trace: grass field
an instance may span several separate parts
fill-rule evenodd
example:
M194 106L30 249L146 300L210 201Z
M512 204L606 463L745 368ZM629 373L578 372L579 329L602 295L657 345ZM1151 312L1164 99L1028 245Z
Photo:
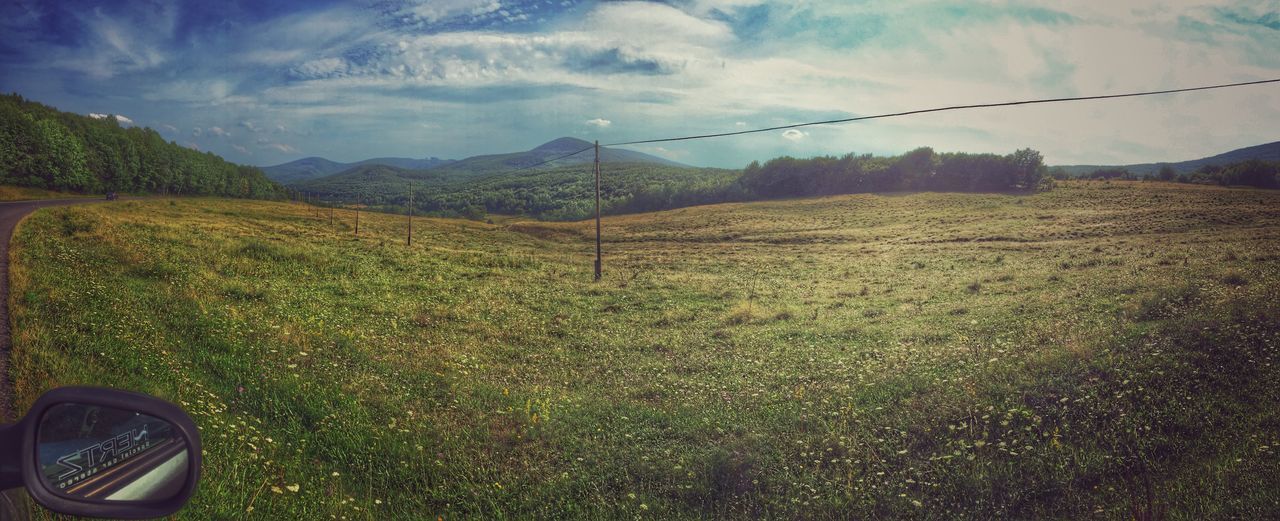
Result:
M403 244L404 217L361 214L358 240L346 212L335 226L303 205L225 200L153 200L42 210L21 225L13 249L14 378L20 406L58 384L98 384L152 393L183 404L201 427L206 450L204 482L182 518L398 519L645 518L1256 518L1280 515L1280 300L1280 192L1167 184L1065 182L1052 192L1033 195L937 194L865 195L702 207L605 219L605 279L591 282L592 223L478 222L418 219L413 247Z

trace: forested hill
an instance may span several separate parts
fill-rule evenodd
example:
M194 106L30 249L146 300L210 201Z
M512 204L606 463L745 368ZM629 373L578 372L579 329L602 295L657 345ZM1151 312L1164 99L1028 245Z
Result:
M1280 162L1280 141L1237 149L1217 155L1191 160L1168 163L1150 163L1119 165L1064 165L1060 167L1070 176L1087 177L1098 171L1126 171L1136 176L1155 175L1167 166L1177 175L1188 175L1209 166L1223 166L1253 160Z
M284 197L286 190L268 179L259 168L233 164L212 153L196 151L165 140L153 129L142 127L121 127L115 117L94 118L66 112L12 94L0 96L0 184L27 186L66 191L98 193L109 191L264 198Z
M602 212L610 214L644 212L706 204L855 193L918 190L947 191L1031 191L1051 188L1040 153L1026 148L1007 155L954 153L936 153L928 147L891 157L850 154L839 157L823 156L806 159L782 157L763 163L753 162L742 170L678 167L648 163L613 163L602 166L601 188ZM361 203L392 212L404 211L411 192L416 213L482 219L488 213L525 215L548 220L570 220L586 218L594 212L594 178L590 164L580 164L464 178L451 177L444 168L418 172L379 165L360 168L293 187L333 203Z

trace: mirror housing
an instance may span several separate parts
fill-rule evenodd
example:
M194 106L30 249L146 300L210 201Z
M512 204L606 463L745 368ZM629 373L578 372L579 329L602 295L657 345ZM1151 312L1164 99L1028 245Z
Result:
M65 387L49 391L37 399L24 418L17 423L0 428L0 490L23 485L37 503L53 511L80 516L123 518L147 518L167 516L183 507L194 492L199 479L202 453L198 429L188 415L175 405L160 399L134 392L92 387ZM68 412L80 412L79 424L73 416L70 424L84 434L83 439L71 437L56 443L48 441L53 420L65 420ZM67 476L80 483L101 482L91 485L95 492L71 492L71 488L61 489L52 482ZM99 416L113 414L117 418L129 418L129 429L118 433L108 425L100 425ZM156 490L162 490L162 497L146 497ZM72 476L71 469L81 469L80 475Z

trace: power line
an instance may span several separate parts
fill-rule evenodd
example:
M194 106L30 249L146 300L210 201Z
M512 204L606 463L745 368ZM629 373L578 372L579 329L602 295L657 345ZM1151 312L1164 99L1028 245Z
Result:
M958 110L1041 104L1148 96L1266 84L1280 82L1280 78L1153 91L1148 91L1114 94L1022 100L1015 101L947 106L865 116L802 123L738 131L667 138L640 140L605 144L600 146L621 146L725 137L813 126L836 124L928 113ZM592 150L595 146L588 146L580 150L537 163L517 168L511 171L516 171L534 168Z
M1102 95L1039 99L1004 102L948 106L866 116L803 123L739 131L668 138L642 140L613 143L601 146L620 146L690 140L732 136L821 125L826 125L944 111L1051 103L1147 96L1255 85L1280 82L1280 78L1263 80L1165 90ZM591 150L589 147L574 154Z
M550 159L537 163L513 169L507 172L511 172L534 168L540 166L573 156L593 149L596 145L592 145L577 151Z

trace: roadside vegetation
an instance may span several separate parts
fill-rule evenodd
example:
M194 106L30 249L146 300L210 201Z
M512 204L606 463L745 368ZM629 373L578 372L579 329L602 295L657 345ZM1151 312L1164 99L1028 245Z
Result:
M1009 194L900 192L715 205L605 219L605 280L591 283L593 222L416 220L413 247L404 246L404 216L362 213L356 238L350 212L327 213L297 204L201 199L135 201L41 210L21 224L11 251L15 399L21 410L47 389L68 384L106 385L152 393L180 403L199 423L207 452L202 486L181 517L193 519L720 518L850 519L855 518L1261 518L1273 514L1280 497L1280 301L1280 192L1163 183L1063 181L1050 192Z
M36 188L12 186L0 185L0 201L13 201L32 200L86 197L85 195L71 192L64 192L54 191Z

